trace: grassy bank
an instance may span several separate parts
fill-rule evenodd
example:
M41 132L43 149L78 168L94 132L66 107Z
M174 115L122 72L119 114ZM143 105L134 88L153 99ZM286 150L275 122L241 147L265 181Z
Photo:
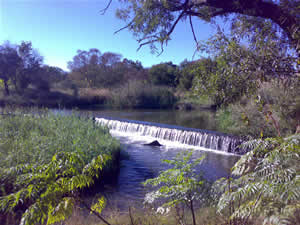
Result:
M0 216L1 224L11 224L18 223L21 217L28 224L42 223L52 221L58 221L71 213L74 206L81 201L80 196L83 190L96 184L103 183L104 178L112 175L110 174L118 169L119 152L120 150L119 142L112 138L107 129L96 126L91 119L81 119L74 115L68 116L53 115L48 113L40 115L34 114L30 114L14 113L14 115L0 115L0 178L1 182L0 193ZM55 211L61 205L66 205L61 211Z
M171 88L152 85L153 84L147 84L141 81L131 81L121 86L108 89L106 88L93 88L70 86L60 86L58 85L47 90L36 89L35 87L30 87L24 90L22 94L16 92L12 90L9 96L5 96L0 90L0 106L38 107L59 108L79 108L83 109L88 108L108 108L131 109L146 109L153 108L158 109L173 108L177 100Z
M127 212L123 212L113 209L105 213L107 220L110 224L117 225L171 225L188 224L192 224L191 215L187 210L177 209L172 209L167 213L164 214L158 213L154 210L143 208L144 209L131 207ZM196 218L199 225L217 225L226 224L226 218L223 217L217 214L216 209L211 207L212 208L200 208L196 210ZM87 214L89 213L78 209L79 210L74 210L74 214L66 221L65 220L65 225L103 225L96 216Z

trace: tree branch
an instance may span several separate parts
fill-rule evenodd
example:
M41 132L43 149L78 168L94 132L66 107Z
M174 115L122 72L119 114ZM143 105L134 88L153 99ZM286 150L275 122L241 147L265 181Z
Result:
M112 0L109 0L109 1L105 8L101 10L100 11L101 15L104 15L110 6L112 2Z
M90 208L91 207L82 200L80 200L80 201L82 205L96 216L106 224L108 225L112 225L104 219L100 214Z
M191 15L189 15L189 20L192 32L194 40L197 46L198 46L198 42L194 31L192 20Z
M174 30L180 19L184 16L185 12L186 11L182 11L176 20L173 24L171 28L167 34L166 37L169 37Z
M116 34L125 29L129 27L133 24L134 18L132 21L125 26L121 28L114 32L114 34Z

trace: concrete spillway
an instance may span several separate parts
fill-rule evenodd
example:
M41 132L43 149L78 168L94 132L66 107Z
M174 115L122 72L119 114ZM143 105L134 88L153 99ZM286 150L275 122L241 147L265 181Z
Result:
M133 134L133 135L150 137L182 144L209 149L230 153L239 154L239 155L244 154L246 150L239 147L243 140L240 138L235 136L213 131L203 130L170 125L130 120L119 119L99 118L95 118L96 123L103 126L107 126L110 130L127 133Z

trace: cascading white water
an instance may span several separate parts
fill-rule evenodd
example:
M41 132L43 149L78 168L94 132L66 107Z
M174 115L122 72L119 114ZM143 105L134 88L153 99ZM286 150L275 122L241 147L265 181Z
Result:
M148 136L159 139L166 140L178 143L210 149L231 153L240 154L244 154L246 150L238 147L243 142L240 138L222 133L204 130L189 128L175 126L163 124L152 123L139 121L127 120L122 120L103 118L95 118L95 122L103 126L106 126L110 129L116 131L130 133L141 136Z

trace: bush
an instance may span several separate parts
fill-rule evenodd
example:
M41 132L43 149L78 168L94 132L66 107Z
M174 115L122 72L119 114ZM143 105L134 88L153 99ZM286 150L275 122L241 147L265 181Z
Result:
M176 97L173 94L168 88L159 86L155 86L143 83L142 81L131 81L125 85L121 88L115 90L110 100L109 104L114 107L123 108L172 108L176 101Z
M94 184L95 180L101 176L101 182L105 172L110 173L118 167L119 149L119 144L116 140L112 138L107 129L96 126L91 119L81 119L75 115L67 116L48 114L39 115L25 114L19 114L0 117L0 146L0 156L2 160L0 162L0 218L4 225L8 218L15 218L16 222L20 222L21 217L14 214L18 211L21 212L22 224L49 224L63 220L71 214L73 207L76 202L83 202L78 198L80 191Z
M218 125L222 131L239 135L250 135L254 137L261 137L259 136L270 137L280 134L282 136L290 135L296 131L297 124L300 124L300 97L299 88L297 88L298 82L292 82L289 86L289 88L283 86L283 83L273 80L272 82L264 83L258 91L257 94L258 97L253 97L249 99L244 97L240 102L232 104L225 108L218 110L217 115Z
M192 151L185 151L184 153L178 154L174 160L164 160L164 162L174 167L162 172L155 178L146 180L143 185L150 185L157 188L157 190L152 191L146 194L145 199L145 203L152 206L154 202L160 200L166 202L157 208L157 213L161 212L162 214L169 210L170 207L177 207L182 203L186 205L190 210L192 215L193 225L196 225L195 208L195 203L206 204L210 201L210 184L203 178L202 174L196 173L196 166L199 165L204 158L204 156L195 160L192 160ZM180 220L180 224L184 223Z
M237 179L227 179L223 178L214 184L217 190L221 187L222 193L218 203L218 211L228 216L229 220L227 224L248 224L249 219L262 217L264 220L263 224L299 224L300 220L299 214L300 208L300 146L300 135L295 135L284 138L268 138L264 140L260 139L250 141L244 144L253 150L242 156L232 169L232 173Z

